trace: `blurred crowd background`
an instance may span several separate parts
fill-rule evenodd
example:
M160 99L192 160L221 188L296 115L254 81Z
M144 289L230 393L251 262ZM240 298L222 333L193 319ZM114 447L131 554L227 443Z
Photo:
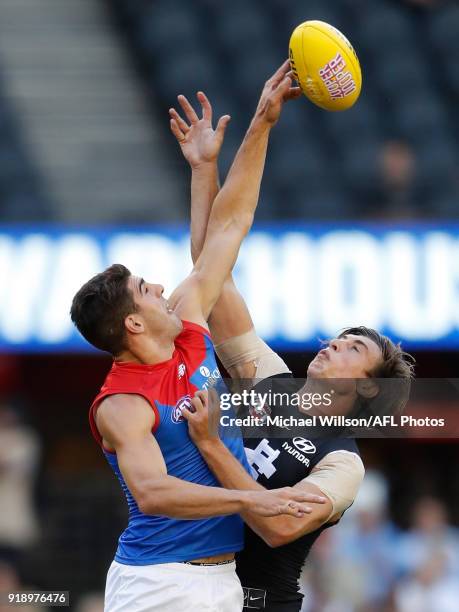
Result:
M169 133L168 110L180 92L192 98L202 88L213 102L216 114L232 114L221 162L223 178L253 112L261 85L286 56L291 29L308 18L329 21L348 35L361 59L364 91L356 107L344 116L325 113L303 100L287 107L272 138L257 219L397 220L426 219L432 222L456 220L459 190L459 3L439 0L64 0L0 0L0 223L47 223L96 225L187 221L189 171ZM74 611L101 612L105 573L128 515L122 495L88 430L86 412L110 363L108 358L91 355L51 355L5 354L0 356L0 591L26 587L70 590ZM304 570L305 612L452 612L459 609L459 515L458 446L453 442L365 440L361 445L368 472L360 497L337 528L325 531ZM457 376L457 356L453 353L416 352L420 376ZM284 356L300 376L311 354L297 353Z
M144 0L40 0L3 0L0 9L0 184L2 219L6 221L122 222L128 220L179 220L187 217L187 171L168 132L168 107L175 105L178 92L195 99L197 89L206 90L218 115L228 113L233 117L222 155L222 174L226 172L246 128L262 84L286 56L289 36L294 27L310 17L336 24L355 45L363 69L363 94L358 104L345 116L328 114L303 101L287 107L273 136L258 219L455 218L459 184L457 145L459 123L456 110L459 98L459 5L445 0ZM130 210L123 204L129 196Z

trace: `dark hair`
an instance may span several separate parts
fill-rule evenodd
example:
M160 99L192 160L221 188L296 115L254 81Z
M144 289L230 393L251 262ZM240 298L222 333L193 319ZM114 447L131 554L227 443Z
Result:
M373 414L386 415L397 415L401 414L409 398L411 382L414 377L414 371L415 359L408 353L402 350L400 343L395 344L391 339L370 328L360 326L345 329L337 336L341 338L350 334L369 338L380 348L382 356L380 363L372 370L367 373L369 377L378 379L378 392L375 398L367 399L359 396L354 409L354 416L361 415L368 411Z
M368 372L369 377L382 378L405 378L412 379L414 376L414 369L415 359L409 354L402 350L400 343L396 344L389 338L381 334L374 329L363 326L346 328L337 337L342 338L347 335L363 336L371 340L380 348L382 355L382 360L372 371Z
M130 271L124 266L120 264L114 264L85 283L76 294L73 299L70 312L71 319L85 339L97 348L108 352L115 356L119 354L125 347L125 341L126 337L124 323L125 317L129 314L136 311L136 305L131 291L128 286L128 280L131 275Z

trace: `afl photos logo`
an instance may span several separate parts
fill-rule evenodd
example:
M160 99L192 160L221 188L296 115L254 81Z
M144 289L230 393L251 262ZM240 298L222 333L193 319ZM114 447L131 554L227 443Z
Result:
M176 405L172 410L171 415L171 419L173 423L177 423L181 422L185 420L182 415L182 410L185 408L192 409L191 398L188 394L179 399Z

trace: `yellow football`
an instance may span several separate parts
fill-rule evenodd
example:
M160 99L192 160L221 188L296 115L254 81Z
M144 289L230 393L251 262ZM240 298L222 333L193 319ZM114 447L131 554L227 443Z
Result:
M334 27L324 22L316 20L311 20L303 23L296 27L292 34L289 45L289 57L294 76L306 97L319 107L329 111L345 111L354 105L360 94L362 82L362 75L359 61L353 47L344 35Z

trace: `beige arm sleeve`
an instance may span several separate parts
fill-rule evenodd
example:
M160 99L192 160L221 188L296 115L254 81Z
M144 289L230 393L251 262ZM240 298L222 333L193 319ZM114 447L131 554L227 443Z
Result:
M302 481L302 482L315 484L321 491L324 495L328 497L332 503L333 508L331 513L327 520L333 519L338 519L343 513L353 502L356 496L364 476L365 470L362 461L359 456L355 453L343 450L338 450L329 453L319 461L317 465L313 468L309 476Z
M255 367L255 378L260 380L272 376L283 373L289 373L290 370L281 357L270 348L262 339L258 337L254 328L247 333L229 339L215 346L215 350L224 367L229 371L237 366L248 363L253 363Z

